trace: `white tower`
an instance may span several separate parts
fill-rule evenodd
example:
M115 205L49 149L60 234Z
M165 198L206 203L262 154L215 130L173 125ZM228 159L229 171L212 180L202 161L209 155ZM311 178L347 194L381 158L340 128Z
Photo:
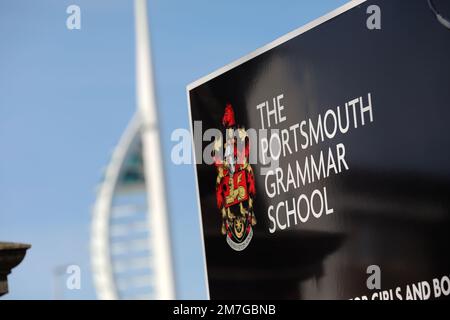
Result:
M158 125L153 72L151 60L146 0L135 0L136 56L137 99L138 111L114 151L111 161L106 170L104 179L99 189L93 212L91 251L94 281L99 299L175 299L175 293L172 256L169 229L169 221L166 199L162 155Z
M148 28L146 0L135 0L136 33L137 95L138 108L142 121L142 133L144 168L147 185L147 192L150 212L152 212L149 226L153 233L152 241L154 241L153 249L154 255L155 283L158 299L174 299L175 295L172 258L172 253L169 233L168 214L165 191L165 182L163 172L163 164L158 125L155 88L153 78L153 71L151 58L150 43Z

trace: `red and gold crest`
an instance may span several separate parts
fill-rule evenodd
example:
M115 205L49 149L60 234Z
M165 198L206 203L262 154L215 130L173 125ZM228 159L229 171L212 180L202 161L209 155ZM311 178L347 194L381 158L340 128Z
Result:
M248 245L253 236L253 227L256 223L256 219L253 211L253 201L256 193L253 170L249 162L249 152L250 148L247 133L245 129L237 127L233 109L231 104L227 104L222 121L222 123L225 128L225 141L216 141L215 148L215 165L217 170L216 191L217 206L220 211L222 220L221 233L227 237L227 242L234 250L241 251L245 249Z

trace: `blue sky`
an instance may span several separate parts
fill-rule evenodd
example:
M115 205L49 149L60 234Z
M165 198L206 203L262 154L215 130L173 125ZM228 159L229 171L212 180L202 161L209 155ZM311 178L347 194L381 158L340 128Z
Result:
M32 243L32 247L23 263L9 276L10 288L8 299L53 299L55 283L52 274L56 267L67 264L79 264L82 271L82 289L75 291L65 291L64 297L76 299L95 299L95 291L92 283L88 248L91 208L95 200L95 190L114 147L135 110L135 72L133 2L122 0L4 0L0 4L0 240ZM189 128L185 87L191 82L347 2L343 0L212 1L149 0L149 12L165 162L176 264L178 297L185 299L205 298L205 289L193 170L191 166L176 166L170 162L171 134L175 128ZM81 7L81 30L66 29L66 8L73 3Z

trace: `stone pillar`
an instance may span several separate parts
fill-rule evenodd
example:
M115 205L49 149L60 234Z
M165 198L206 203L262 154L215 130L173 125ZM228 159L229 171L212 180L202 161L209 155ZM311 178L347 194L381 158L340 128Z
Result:
M27 244L12 243L0 242L0 297L8 292L8 285L7 278L8 274L10 274L12 269L18 265L22 261L26 254L26 250L32 246Z

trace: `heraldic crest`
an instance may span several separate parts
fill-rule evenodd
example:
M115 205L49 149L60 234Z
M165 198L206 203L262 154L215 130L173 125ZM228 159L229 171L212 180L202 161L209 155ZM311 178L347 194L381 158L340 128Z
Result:
M216 141L214 147L214 163L217 171L216 188L216 194L217 206L220 211L222 222L221 233L226 236L226 239L231 248L237 251L242 251L247 247L253 236L253 226L257 224L253 209L253 203L256 194L254 176L253 170L249 162L250 149L248 136L245 129L236 125L234 111L231 104L227 104L225 110L222 120L222 124L225 129L225 142L220 141Z

